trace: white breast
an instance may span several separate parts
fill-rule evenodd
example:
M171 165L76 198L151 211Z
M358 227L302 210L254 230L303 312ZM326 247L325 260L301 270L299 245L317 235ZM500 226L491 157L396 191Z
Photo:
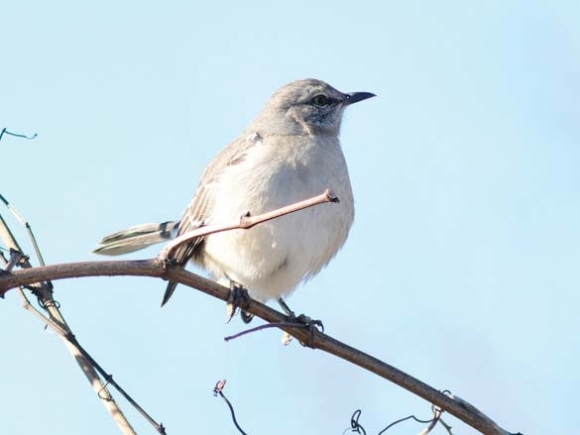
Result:
M283 143L276 137L264 139L255 146L244 160L226 169L217 183L215 206L211 214L211 223L231 222L249 211L254 216L319 194L330 188L338 197L341 203L323 204L282 217L247 230L236 230L212 235L207 238L202 255L197 260L220 281L234 281L244 286L253 297L263 301L288 294L303 280L314 276L333 258L345 241L354 218L353 198L345 160L337 140L319 138L315 145L309 137L297 136L291 138L285 137Z

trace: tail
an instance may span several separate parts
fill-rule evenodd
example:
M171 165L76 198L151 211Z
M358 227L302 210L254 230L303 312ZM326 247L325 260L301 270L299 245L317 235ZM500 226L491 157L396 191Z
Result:
M175 221L167 221L169 222L144 224L131 227L104 237L93 251L95 254L116 256L140 250L152 245L166 241L175 238L178 228L179 222ZM166 289L161 306L165 305L175 291L177 283L169 282Z
M169 282L165 291L161 305L162 308L165 304L166 304L173 294L177 286L177 283L173 282Z
M173 221L159 223L153 223L134 226L129 228L109 235L104 237L93 251L95 254L116 256L140 250L152 245L169 240L174 238L179 222Z

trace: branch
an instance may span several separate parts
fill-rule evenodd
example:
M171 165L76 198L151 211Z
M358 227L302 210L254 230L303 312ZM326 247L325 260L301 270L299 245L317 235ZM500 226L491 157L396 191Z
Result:
M59 333L65 345L80 367L97 395L120 429L123 434L132 435L136 433L133 429L118 405L86 356L86 352L76 343L66 337L74 335L66 322L52 296L52 284L49 279L34 282L31 289L51 317L47 319L39 313L44 320L52 322L56 326L55 331L64 331L65 335ZM11 260L19 253L19 265L26 271L34 270L27 257L23 255L20 247L2 216L0 213L0 238L11 251ZM34 237L28 223L25 224L31 237L40 261L43 262ZM0 195L0 200L5 203L21 222L24 221L18 212ZM0 278L3 274L10 273L0 269ZM24 296L25 308L30 305ZM11 261L7 261L5 266L9 267ZM0 298L5 294L0 290ZM21 295L25 294L20 287Z
M1 140L4 134L12 136L26 139L31 140L37 137L37 135L35 132L32 136L28 136L23 134L14 133L9 131L5 128L3 128L0 132L0 140Z
M396 384L421 397L430 403L453 415L485 435L512 435L472 405L456 396L447 395L396 368L312 328L307 330L284 325L279 327L297 339L315 349L319 349L352 363ZM27 285L44 281L71 278L106 276L145 276L161 278L182 284L194 288L226 302L230 295L230 289L178 267L169 266L159 258L149 260L88 262L64 264L21 270L0 276L0 296L4 295L7 291L20 285ZM243 304L241 308L271 323L279 323L288 322L288 317L259 302L252 300Z
M324 203L332 202L333 203L338 203L339 199L333 192L328 189L324 193L308 199L265 213L255 216L246 215L241 217L240 221L234 223L222 225L207 225L186 233L170 242L163 248L158 257L159 259L164 260L171 258L173 253L180 245L197 238L211 234L238 229L248 229L258 224L307 208Z

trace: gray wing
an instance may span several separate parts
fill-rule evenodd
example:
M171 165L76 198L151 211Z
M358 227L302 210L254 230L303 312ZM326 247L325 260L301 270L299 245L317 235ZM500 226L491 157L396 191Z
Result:
M256 133L247 137L240 137L235 140L215 157L206 169L203 174L194 198L185 211L179 224L177 236L179 236L205 225L210 217L214 204L214 194L216 183L219 183L219 179L223 170L230 166L238 164L246 158L248 151L262 138ZM205 237L201 237L188 244L183 245L176 250L173 260L178 264L184 266L187 262L195 253L203 243Z
M223 170L230 166L238 164L246 158L248 152L262 138L257 132L248 136L243 135L235 140L215 157L204 172L195 195L192 201L185 211L179 223L177 237L207 224L207 220L211 219L211 212L214 206L214 191ZM175 265L184 267L190 259L200 252L206 237L200 237L178 247L169 260ZM163 301L162 306L168 301L176 287L176 283L169 282Z

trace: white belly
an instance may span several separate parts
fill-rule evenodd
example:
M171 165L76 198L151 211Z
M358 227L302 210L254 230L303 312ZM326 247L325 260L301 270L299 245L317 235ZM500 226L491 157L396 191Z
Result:
M221 192L215 192L221 200L217 202L211 214L211 223L224 223L234 221L247 212L256 215L317 195L329 188L338 196L340 202L318 205L259 225L249 230L237 230L211 235L206 240L204 251L198 260L215 278L222 281L234 281L244 286L254 298L264 301L286 295L295 289L300 282L315 275L333 258L345 241L354 217L353 198L345 161L339 146L329 142L324 151L308 146L307 138L297 138L291 158L282 160L276 142L272 140L270 146L259 144L245 160L225 171L219 183Z

